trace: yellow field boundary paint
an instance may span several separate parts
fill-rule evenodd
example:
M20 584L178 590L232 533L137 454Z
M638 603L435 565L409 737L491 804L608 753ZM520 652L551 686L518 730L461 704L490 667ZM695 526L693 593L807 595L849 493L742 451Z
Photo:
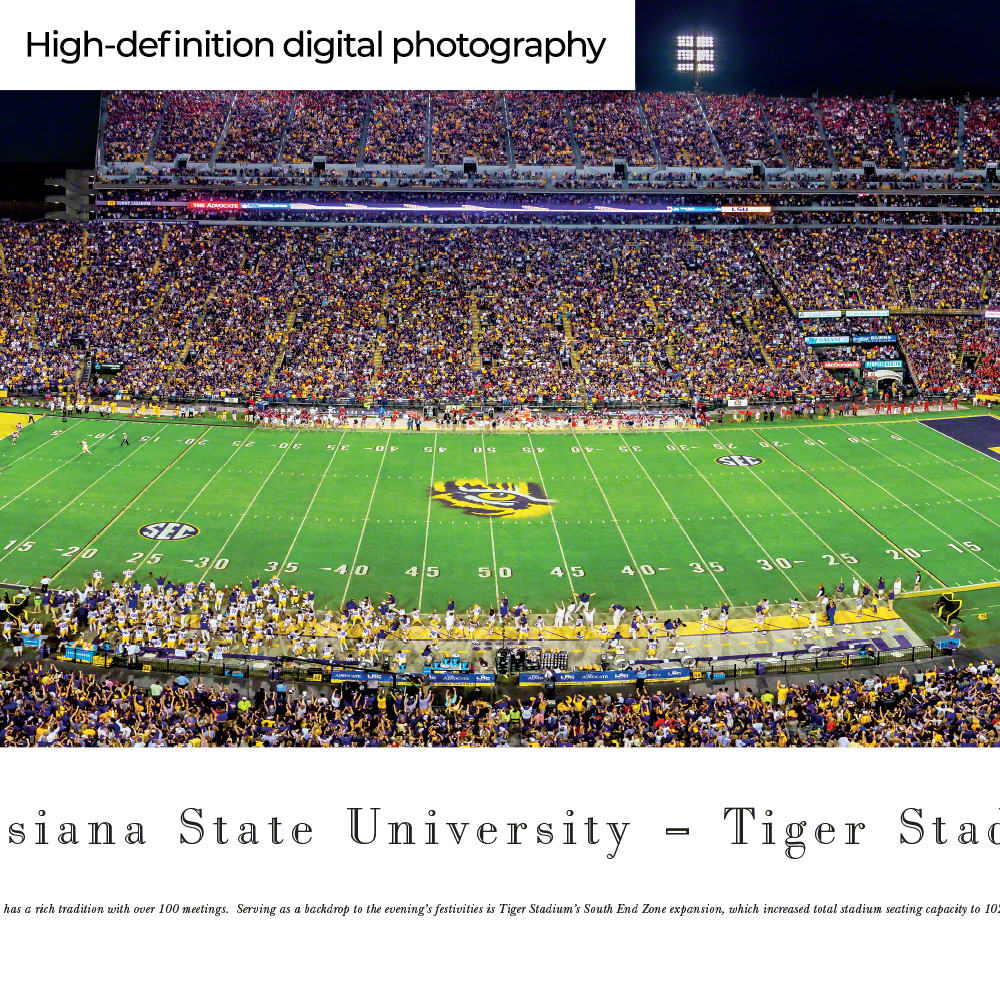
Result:
M1000 587L1000 582L993 582L980 584L950 587L940 589L915 591L902 594L900 598L909 597L938 596L948 593L966 592L996 588Z
M14 413L0 412L0 440L8 437L13 433L18 423L25 424L27 417L25 413ZM35 422L42 418L36 415Z

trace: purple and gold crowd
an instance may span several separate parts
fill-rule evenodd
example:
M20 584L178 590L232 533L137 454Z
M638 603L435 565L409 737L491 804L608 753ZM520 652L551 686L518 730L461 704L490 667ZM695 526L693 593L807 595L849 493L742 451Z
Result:
M364 157L369 164L425 164L428 145L432 164L461 164L463 157L472 156L484 164L505 164L508 128L515 162L527 165L570 165L607 166L620 157L637 166L747 166L753 161L793 168L860 168L868 160L880 168L952 170L959 166L959 106L946 100L763 97L688 93L424 91L110 91L105 97L102 158L105 163L152 160L167 164L183 152L197 162L264 164L307 163L315 156L325 156L330 163L354 164L367 123ZM963 135L964 169L981 169L1000 158L1000 100L987 98L966 101Z
M901 308L979 310L978 316L893 317L854 331L898 334L918 388L985 392L996 383L997 321L982 319L983 297L996 296L998 237L990 231L920 229L882 232L849 228L744 232L731 230L519 228L165 226L138 222L81 226L54 223L0 226L0 382L13 393L45 395L75 385L90 362L89 391L99 398L142 397L419 401L485 398L503 403L548 401L649 402L722 396L773 399L840 393L841 384L805 341L834 329L799 315L804 310Z
M346 685L309 691L278 684L249 689L187 680L136 682L96 673L74 672L52 662L29 661L0 671L0 747L306 747L329 748L394 747L660 747L773 748L1000 747L1000 676L993 661L965 664L916 664L891 675L779 683L775 690L744 686L705 692L680 688L593 693L559 690L486 698L454 688L371 688Z

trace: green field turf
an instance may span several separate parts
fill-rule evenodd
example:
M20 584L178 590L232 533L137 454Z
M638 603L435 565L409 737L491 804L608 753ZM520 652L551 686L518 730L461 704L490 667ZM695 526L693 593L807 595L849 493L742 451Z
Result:
M440 610L451 596L461 605L495 603L500 591L543 611L583 589L596 594L596 604L682 609L728 600L735 605L813 597L822 582L831 593L841 577L896 578L909 590L919 565L925 589L1000 581L1000 462L910 419L729 425L698 432L495 434L263 430L241 424L215 425L81 419L65 424L49 417L25 428L16 445L0 440L0 581L31 584L48 572L60 584L79 584L97 568L115 578L129 565L140 579L164 571L177 581L210 578L221 584L279 572L285 581L316 592L318 606L339 604L349 595L394 593L401 604ZM489 483L537 483L554 503L529 518L472 516L430 497L432 482L477 477ZM139 529L161 521L189 523L199 532L182 540L148 540ZM724 465L716 460L733 454L763 461L753 465ZM122 426L130 430L131 448L119 447ZM84 435L94 454L80 454Z

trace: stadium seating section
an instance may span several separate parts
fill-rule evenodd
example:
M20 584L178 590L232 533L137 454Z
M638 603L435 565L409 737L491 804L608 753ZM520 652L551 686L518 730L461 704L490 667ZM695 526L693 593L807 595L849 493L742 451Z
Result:
M765 98L755 95L711 95L702 93L417 91L179 91L111 91L105 95L102 110L101 161L171 163L181 153L194 163L295 164L326 156L329 163L403 165L461 164L469 156L484 165L609 166L618 158L638 167L745 167L758 160L768 167L812 168L859 168L869 160L879 169L980 169L1000 158L1000 100L983 98L959 105L943 100Z
M844 227L809 230L596 229L552 228L171 226L154 223L51 224L1 226L0 382L14 392L56 392L87 375L92 392L146 396L334 399L622 401L643 403L710 397L783 398L844 392L803 338L817 333L816 321L797 317L801 310L891 309L904 312L884 321L897 336L920 389L995 391L998 321L983 316L983 303L996 305L999 238L995 231L920 229L881 232ZM120 372L101 376L103 364L122 364Z

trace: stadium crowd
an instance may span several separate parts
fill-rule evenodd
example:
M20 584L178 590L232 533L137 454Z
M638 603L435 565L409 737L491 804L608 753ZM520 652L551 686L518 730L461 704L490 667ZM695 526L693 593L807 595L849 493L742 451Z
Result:
M708 122L715 133L720 149L731 167L748 167L752 161L759 160L766 166L781 166L784 162L780 154L772 132L756 98L751 95L705 95L702 100Z
M224 163L271 163L277 161L294 92L287 91L245 91L237 93L225 136L217 160ZM300 100L304 100L309 95L300 95ZM318 148L318 143L312 148Z
M823 125L832 145L838 166L842 168L861 168L866 161L873 161L878 168L900 168L902 163L895 133L895 123L890 102L883 98L871 100L862 99L826 98L816 102Z
M173 160L179 154L189 154L194 161L207 161L212 157L228 114L236 98L236 92L204 90L171 92L156 137L155 159L160 162Z
M635 164L670 166L722 166L717 147L733 167L759 159L771 166L783 165L782 149L791 167L830 168L825 139L829 138L839 168L859 169L869 159L879 168L921 170L982 169L1000 156L1000 105L994 97L966 101L961 164L959 160L959 106L948 100L756 97L752 95L598 92L392 92L288 91L109 91L105 96L101 151L104 165L152 160L169 164L178 153L190 153L194 162L207 162L226 127L218 162L254 164L309 163L313 156L326 156L331 163L355 163L366 118L369 122L365 158L369 164L421 164L430 134L432 163L461 164L463 155L476 156L483 164L505 164L508 127L516 163L539 165L573 165L572 128L584 165L609 165L616 156Z
M713 144L711 132L695 101L694 95L686 93L669 94L661 93L642 94L642 101L649 127L662 164L666 166L679 165L695 168L722 166L722 162ZM685 183L691 183L691 175L685 174Z
M332 228L171 226L139 222L125 224L0 226L0 264L9 279L0 284L0 377L10 392L43 394L73 387L82 378L95 396L421 400L483 397L504 402L577 399L643 401L750 395L770 399L840 391L807 346L800 311L814 309L947 308L979 311L992 293L998 255L995 233L975 230L870 231L851 228L759 231L660 229L338 227ZM919 371L945 363L952 350L937 336L920 348L910 334ZM992 378L996 339L982 323L976 360L986 378ZM938 374L920 377L928 385L941 382Z
M634 165L652 165L655 161L650 137L643 120L635 94L623 91L595 92L569 92L564 95L582 161L586 165L611 165L615 158L621 158Z
M494 91L438 91L431 94L431 149L433 162L441 164L462 164L464 157L472 157L485 165L506 164L505 127L501 93Z
M914 665L889 675L783 683L774 691L749 686L705 692L680 688L647 692L644 685L622 692L539 691L524 698L505 695L489 700L476 690L465 696L457 688L371 688L348 684L318 691L290 689L282 684L249 690L182 678L141 684L96 673L71 671L51 661L30 662L0 671L0 735L3 747L368 747L459 746L474 747L810 747L1000 747L1000 684L995 663Z
M457 609L453 600L442 614L398 607L394 597L350 599L338 611L317 611L314 594L273 576L220 587L212 579L182 583L156 568L140 581L130 567L117 582L98 572L81 588L58 587L45 577L40 588L4 602L2 640L21 659L0 671L0 732L4 746L391 746L395 745L648 746L992 746L1000 744L1000 683L994 664L903 667L895 675L778 684L777 691L755 688L689 691L684 687L648 693L641 673L636 673L634 691L594 696L560 684L557 671L543 690L527 697L483 696L471 686L468 702L456 688L432 689L413 660L433 659L443 638L475 643L500 634L501 622L521 647L567 630L601 639L602 648L613 648L627 635L644 638L652 653L673 635L698 631L697 621L667 620L614 604L596 627L592 595L579 593L570 607L559 605L553 624L504 596L498 607ZM172 680L138 684L115 673L74 672L49 656L62 643L98 650L118 650L134 659L145 649L182 660L222 661L225 656L288 655L356 667L391 655L394 668L383 676L392 686L351 682L328 689L289 690L278 674L255 692L190 681L176 670ZM39 652L24 657L25 635L33 635ZM406 646L412 641L426 647L418 658ZM898 578L885 595L902 590ZM758 624L770 612L757 607ZM802 614L797 601L788 613Z
M367 140L364 154L366 161L390 164L424 164L428 132L429 95L425 92L409 91L385 91L372 94Z

